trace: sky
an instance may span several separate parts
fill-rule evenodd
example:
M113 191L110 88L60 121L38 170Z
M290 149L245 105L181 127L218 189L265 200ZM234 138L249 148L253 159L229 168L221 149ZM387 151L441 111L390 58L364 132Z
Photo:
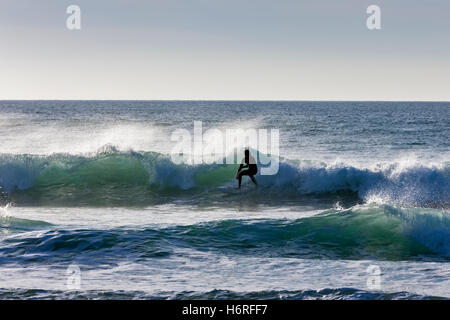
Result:
M339 0L70 0L0 0L0 99L35 99L168 100L357 100L450 101L450 0ZM81 8L81 30L70 30L66 28L67 7L74 4ZM369 30L366 25L368 5L378 5L381 10L381 30Z

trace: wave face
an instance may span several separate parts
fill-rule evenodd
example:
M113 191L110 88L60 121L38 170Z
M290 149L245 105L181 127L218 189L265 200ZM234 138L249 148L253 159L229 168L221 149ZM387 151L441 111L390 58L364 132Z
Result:
M134 259L170 257L176 256L177 248L188 248L203 252L214 252L220 255L244 255L273 258L336 259L355 260L368 259L396 261L401 260L450 260L450 215L430 208L427 213L420 209L400 209L386 205L380 206L373 205L344 210L329 210L317 215L294 220L274 219L240 220L224 220L183 226L181 225L157 228L151 227L135 230L120 228L105 230L49 230L36 238L33 234L10 240L7 249L0 248L5 264L10 259L25 266L28 262L35 263L37 258L45 262L55 262L74 259L84 256L86 260L100 265L107 264L112 260L121 260L123 255ZM26 256L17 257L16 252L27 252Z
M77 156L65 154L56 154L48 156L24 155L0 155L0 185L4 201L11 196L15 202L30 202L45 204L71 203L75 205L92 204L105 205L112 204L137 205L153 203L159 201L164 197L213 197L220 193L219 186L233 186L237 165L175 165L168 156L153 152L118 152L113 147L108 150L87 156ZM280 163L278 174L271 176L257 176L260 188L247 190L253 197L303 199L308 196L318 196L342 194L359 199L358 202L413 206L446 208L450 207L450 166L446 164L434 165L393 163L380 165L374 168L360 168L344 164L327 165L301 161L295 163L285 160Z

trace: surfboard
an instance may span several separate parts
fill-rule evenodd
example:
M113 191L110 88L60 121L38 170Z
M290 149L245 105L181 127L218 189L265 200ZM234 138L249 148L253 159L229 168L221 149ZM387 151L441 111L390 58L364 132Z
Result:
M216 188L219 190L226 193L235 194L244 192L250 189L249 187L244 185L243 187L242 185L240 189L235 186L223 186Z

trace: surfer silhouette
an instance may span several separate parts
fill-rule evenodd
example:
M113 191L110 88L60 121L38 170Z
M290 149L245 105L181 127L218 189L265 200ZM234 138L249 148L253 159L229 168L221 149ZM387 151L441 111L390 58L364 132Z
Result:
M256 180L254 176L255 175L257 174L257 166L255 158L251 155L248 149L246 149L244 153L245 155L243 159L242 160L237 172L236 178L239 182L239 187L238 185L239 190L241 188L242 176L246 176L245 175L249 176L252 181L256 186L257 184Z

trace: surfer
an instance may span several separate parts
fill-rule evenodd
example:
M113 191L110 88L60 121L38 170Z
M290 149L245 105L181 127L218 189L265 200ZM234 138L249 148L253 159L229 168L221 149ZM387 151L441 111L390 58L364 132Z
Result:
M242 176L247 175L248 175L254 184L257 185L256 179L255 179L254 175L256 175L257 171L257 166L255 158L251 155L248 149L247 148L244 152L245 156L242 160L237 172L236 178L239 182L239 184L238 188L241 188Z

